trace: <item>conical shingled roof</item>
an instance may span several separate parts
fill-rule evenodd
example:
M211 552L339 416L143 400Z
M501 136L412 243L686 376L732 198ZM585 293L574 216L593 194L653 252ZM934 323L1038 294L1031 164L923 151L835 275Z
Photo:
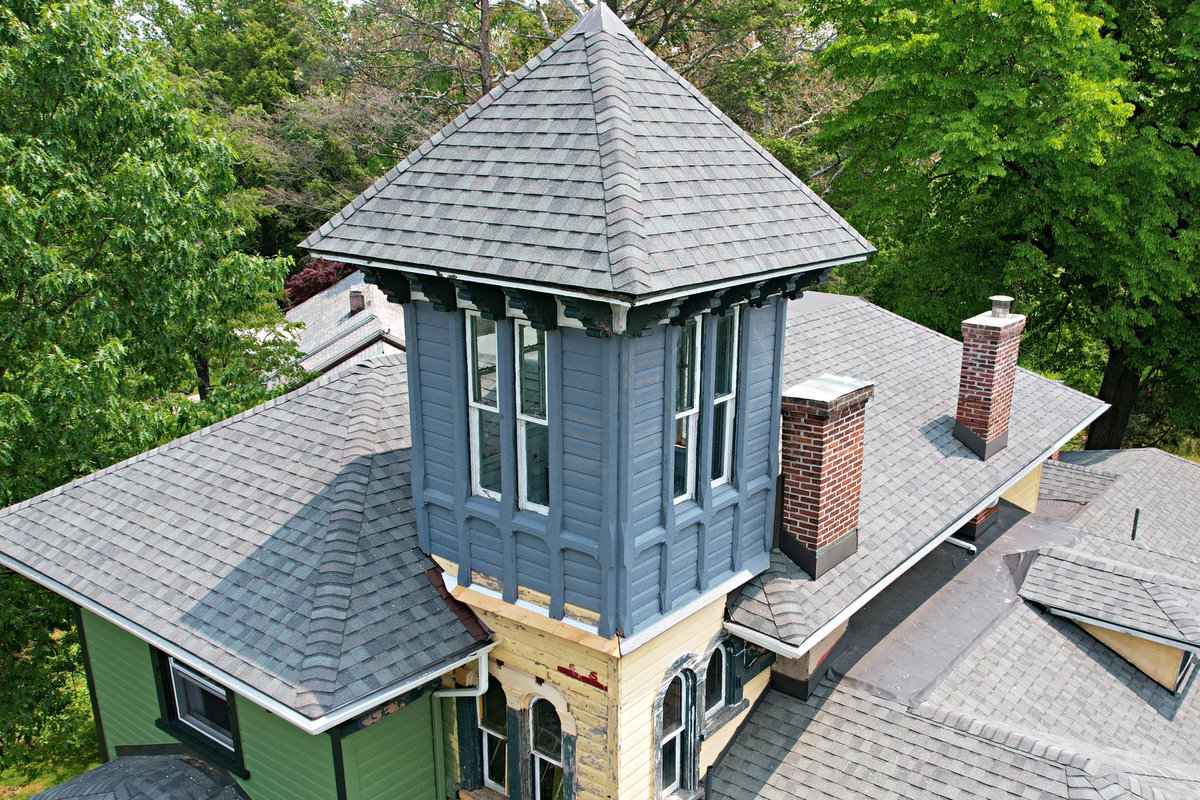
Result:
M314 254L368 265L417 269L528 286L544 286L633 299L865 258L874 248L789 171L652 52L601 1L569 31L397 165L301 244Z

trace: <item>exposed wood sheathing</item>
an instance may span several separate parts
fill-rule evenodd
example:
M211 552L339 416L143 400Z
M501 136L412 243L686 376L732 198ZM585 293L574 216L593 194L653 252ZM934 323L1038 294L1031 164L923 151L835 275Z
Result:
M1005 500L1021 508L1030 513L1036 513L1042 472L1042 466L1039 465L1014 485L1000 497Z
M1159 684L1171 691L1175 691L1185 653L1183 650L1126 633L1086 623L1080 622L1080 626L1131 663Z

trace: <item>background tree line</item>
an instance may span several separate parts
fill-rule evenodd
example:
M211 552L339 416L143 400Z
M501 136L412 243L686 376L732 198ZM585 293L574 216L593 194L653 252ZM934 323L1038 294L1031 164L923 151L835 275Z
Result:
M304 266L295 244L413 148L559 35L588 7L580 0L258 0L6 0L0 12L0 340L0 504L11 504L264 400L267 374L296 379L294 346L281 332L282 281ZM1152 444L1196 456L1200 417L1200 311L1195 219L1200 171L1200 0L616 0L612 5L647 44L826 198L880 248L869 264L842 270L834 284L950 335L997 290L1014 294L1030 321L1022 362L1100 396L1115 407L1090 432L1087 447ZM15 700L0 707L0 768L57 758L87 758L87 713L67 604L4 572L0 576L0 689ZM324 265L295 281L308 287L333 271Z

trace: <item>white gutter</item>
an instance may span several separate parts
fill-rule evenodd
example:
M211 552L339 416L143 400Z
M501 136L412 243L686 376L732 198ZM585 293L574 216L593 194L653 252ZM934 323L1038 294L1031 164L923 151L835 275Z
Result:
M752 276L747 276L641 297L634 301L622 300L608 296L565 289L560 287L510 281L469 273L464 273L384 262L348 256L328 254L333 258L344 263L365 267L418 274L508 288L525 290L606 303L615 307L632 308L694 295L698 292L714 291L798 273L832 268L841 265L865 261L869 254L826 261L807 265L784 268ZM327 252L317 249L310 252Z
M1095 618L1087 615L1054 608L1047 606L1047 610L1053 615L1096 626L1117 632L1126 634L1196 654L1200 654L1200 646L1135 629L1116 623Z
M488 656L491 649L498 643L494 643L485 650L479 652L478 657L476 686L472 687L438 690L434 692L434 698L474 698L482 696L487 692L489 685L489 677Z
M436 667L417 676L382 688L348 705L315 719L303 715L242 680L199 658L151 631L119 615L54 579L0 552L0 564L28 578L138 638L208 678L310 734L318 734L349 720L470 662L478 657L484 657L497 645L493 642L449 664Z
M810 634L798 644L792 644L730 621L725 622L724 626L727 631L786 658L799 658L825 639L869 602L938 546L948 539L977 514L997 501L999 497L1107 410L1109 406L1104 404L1029 464L969 511L962 515L941 532L885 575L852 602Z

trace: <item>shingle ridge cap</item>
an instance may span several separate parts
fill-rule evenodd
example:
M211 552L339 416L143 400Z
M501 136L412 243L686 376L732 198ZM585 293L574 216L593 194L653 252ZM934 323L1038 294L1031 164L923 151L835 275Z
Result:
M640 168L633 132L632 118L625 90L625 74L623 66L610 50L617 38L632 38L606 30L585 33L585 49L604 196L606 252L609 264L610 290L627 292L652 289L642 228L641 185Z
M1200 587L1190 581L1188 586L1180 586L1176 583L1155 579L1142 580L1146 592L1176 629L1183 640L1193 644L1200 644L1200 619L1196 615L1196 609L1176 590L1183 588L1196 592ZM1176 576L1164 575L1160 577L1175 579Z
M351 381L371 369L390 366L389 360L399 360L399 353L368 359L341 373L323 375L303 385L236 414L82 476L42 493L0 509L0 525L10 515L57 496L78 486L103 477L125 467L176 448L237 423L246 418L268 411L276 406L306 395L337 381Z
M1156 585L1200 592L1200 582L1177 574L1154 570L1127 562L1093 553L1079 547L1056 545L1039 549L1039 554L1071 563Z
M1059 468L1069 471L1074 471L1083 472L1096 477L1106 478L1114 481L1120 479L1120 474L1107 472L1090 465L1079 464L1068 460L1065 461L1060 458L1054 459L1046 459L1045 465L1055 468Z
M336 213L333 217L307 236L298 246L304 249L313 249L323 239L343 224L350 214L376 195L402 173L418 162L444 140L485 110L519 81L534 71L569 42L581 35L569 32L553 42L441 128Z
M865 248L868 254L877 250L874 246L827 203L823 200L797 176L780 163L771 153L726 115L701 92L672 68L634 35L631 40L652 62L654 66L663 72L714 115L739 138L800 191L815 203L841 227Z

